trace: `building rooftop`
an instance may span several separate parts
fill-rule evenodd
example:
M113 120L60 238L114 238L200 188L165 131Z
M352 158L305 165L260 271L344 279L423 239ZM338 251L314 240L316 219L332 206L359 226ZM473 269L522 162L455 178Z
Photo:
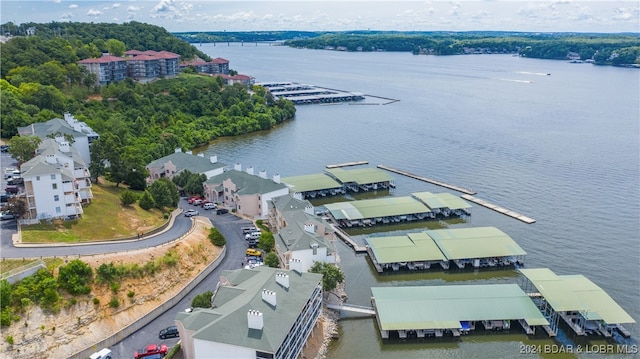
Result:
M481 258L526 255L526 253L512 238L500 230L494 227L473 227L471 228L439 229L435 230L428 230L424 232L434 241L445 256L450 260L472 258Z
M448 208L452 210L470 208L471 206L464 200L450 193L445 192L436 194L429 192L419 192L410 194L414 197L427 205L430 209L441 208Z
M545 325L549 324L527 294L523 292L517 284L492 284L488 285L457 285L435 286L381 287L371 287L379 324L382 330L450 329L457 328L462 328L460 321L504 320L516 320L523 319L530 325Z
M296 192L301 192L314 191L326 189L339 188L343 186L333 178L326 174L322 173L323 174L315 174L287 177L280 179L285 183L293 187L292 190Z
M213 169L216 169L227 166L223 163L217 162L212 163L210 158L203 157L182 152L177 152L155 160L148 164L147 167L152 168L160 168L169 162L173 163L176 167L176 174L184 170L188 170L193 173L204 173Z
M446 261L447 259L432 239L423 231L418 233L411 233L401 236L366 237L365 241L370 247L374 255L377 262L382 264L391 263L425 261Z
M390 182L392 178L387 172L377 168L361 168L355 169L333 168L331 169L326 169L325 171L342 183L345 184L349 183L362 184L367 184L385 182Z
M186 329L194 331L193 338L250 348L260 351L272 353L281 345L304 307L316 291L321 290L322 275L311 273L301 273L262 266L251 269L242 269L231 271L222 271L220 279L222 283L213 296L213 309L199 309L188 313L182 312L177 314L176 321L182 322ZM250 310L256 310L262 313L264 325L263 330L249 329L247 315ZM264 289L275 293L276 305L271 305L261 298ZM289 284L288 289L276 282L276 273L288 275Z
M520 271L536 288L555 311L578 311L588 320L601 320L609 324L635 323L635 320L622 308L603 290L593 282L582 275L557 275L548 268L535 268L533 269L520 269Z
M238 189L236 193L240 195L262 194L271 192L288 187L283 183L277 183L270 179L247 173L243 171L234 170L230 170L221 174L214 176L206 181L205 183L214 185L219 184L228 179L232 181Z

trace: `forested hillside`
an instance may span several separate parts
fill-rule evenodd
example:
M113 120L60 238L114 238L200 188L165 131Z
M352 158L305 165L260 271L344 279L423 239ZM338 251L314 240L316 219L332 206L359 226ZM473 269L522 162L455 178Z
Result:
M337 49L347 51L404 51L416 54L445 55L453 55L479 53L508 53L517 54L524 57L565 60L579 55L582 60L593 59L597 64L616 65L640 64L640 37L636 34L592 34L570 33L526 33L480 32L451 33L447 32L421 33L387 32L351 32L329 34L303 39L294 39L285 41L285 45L293 47L320 49Z
M52 24L36 25L36 36L15 37L0 46L2 65L0 84L2 121L1 136L8 139L16 135L18 127L62 117L66 111L90 125L102 137L93 145L91 170L93 176L106 175L110 180L142 184L140 180L144 178L144 166L153 160L171 153L178 147L189 150L221 136L230 136L267 129L295 116L295 108L290 101L276 101L261 87L250 93L242 85L225 86L222 78L197 75L191 71L173 79L162 79L149 84L142 84L129 80L101 87L95 86L95 79L75 62L84 58L99 57L102 53L132 49L176 52L184 57L190 56L207 57L191 45L174 37L163 29L155 26L133 22L120 25L110 24L65 23L63 29ZM102 165L107 162L111 164L108 169Z

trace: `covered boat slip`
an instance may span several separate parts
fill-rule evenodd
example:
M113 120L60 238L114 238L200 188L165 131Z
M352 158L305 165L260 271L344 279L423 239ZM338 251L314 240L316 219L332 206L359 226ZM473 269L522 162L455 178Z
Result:
M328 175L323 173L318 174L314 174L281 178L281 181L291 187L293 192L301 193L304 198L308 198L323 197L329 195L336 195L345 193L343 185Z
M622 308L603 290L590 280L582 275L557 275L548 268L537 268L533 269L519 269L524 276L522 286L527 293L533 298L536 304L551 323L551 329L557 332L559 319L563 320L578 335L598 334L607 337L612 337L615 331L625 336L629 335L622 325L626 323L635 323L634 319Z
M442 214L446 217L452 212L457 215L470 214L470 209L471 207L468 202L450 193L442 193L436 194L429 192L420 192L416 193L412 193L411 195L429 207L431 211L437 214Z
M366 237L365 241L371 261L379 272L391 269L396 271L403 267L411 270L422 269L429 269L432 264L439 264L444 269L449 269L451 261L460 269L470 266L475 268L505 266L521 264L526 253L511 237L495 227L474 227L472 228L465 228L430 230L398 236Z
M390 187L394 187L393 178L386 172L380 169L366 167L364 168L353 169L335 168L328 168L324 170L328 175L334 178L345 186L350 191L355 192L382 189L386 189Z
M389 197L377 199L360 200L329 204L325 206L333 218L341 227L366 226L377 224L399 223L399 222L430 219L435 219L440 215L444 216L440 210L438 215L423 202L419 200L412 194L411 196L397 197ZM445 193L433 195L437 197L449 198L450 194ZM456 213L448 211L447 215Z
M476 328L476 323L482 323L484 328L493 330L510 329L512 321L518 321L528 334L534 334L536 326L543 326L549 324L526 293L521 290L517 284L492 284L486 285L409 286L405 287L372 287L372 301L382 338L389 338L391 333L397 334L399 338L453 335L467 334Z

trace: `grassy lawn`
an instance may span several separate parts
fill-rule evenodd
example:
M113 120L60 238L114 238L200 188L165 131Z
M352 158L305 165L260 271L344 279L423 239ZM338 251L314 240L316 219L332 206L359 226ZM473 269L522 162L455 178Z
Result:
M113 184L103 180L98 184L94 184L92 190L94 197L91 204L83 206L84 212L81 220L55 221L49 224L41 224L22 227L22 243L71 243L121 239L134 237L139 233L145 233L164 224L166 220L160 210L154 209L147 211L140 208L137 203L127 208L120 204L120 193L126 189Z
M4 257L0 263L0 274L3 274L12 270L26 265L38 261L33 259L4 259ZM58 267L64 263L63 259L59 258L43 258L42 260L50 269Z

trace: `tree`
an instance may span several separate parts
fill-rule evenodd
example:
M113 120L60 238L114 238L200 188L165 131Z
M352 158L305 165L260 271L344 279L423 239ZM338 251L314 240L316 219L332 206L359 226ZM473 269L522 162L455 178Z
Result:
M10 143L9 153L21 163L28 161L36 155L36 151L42 141L38 136L15 136L11 138Z
M336 266L330 263L320 262L316 261L308 271L308 272L322 274L323 276L322 283L324 292L329 292L336 288L338 284L344 281L344 275L342 271Z
M212 227L208 236L209 239L213 245L220 247L226 245L226 238L221 234L217 228L213 227Z
M145 190L144 193L140 199L139 202L140 207L145 210L149 210L155 206L155 202L153 198L149 192Z
M193 308L210 308L212 307L212 303L213 292L209 291L207 291L202 293L195 296L192 301L191 306Z
M18 218L21 218L27 211L27 207L24 201L18 197L14 197L9 199L7 204L6 205L2 207L2 211L6 211L13 214L14 215Z
M276 253L272 252L269 252L265 257L264 263L268 266L273 268L277 268L279 265L279 259Z
M129 206L136 202L138 197L136 193L130 190L126 190L121 193L120 198L121 204L125 206Z
M109 53L115 56L123 56L125 51L126 51L126 47L125 43L119 40L115 39L108 39L105 44L107 49Z
M90 285L93 281L93 269L86 263L78 259L74 259L66 265L60 267L59 270L58 282L60 287L66 289L71 295L88 294L92 291Z
M4 279L0 281L0 307L3 308L8 307L11 302L11 294L12 290L11 285L7 280Z
M275 245L275 240L273 234L270 232L263 232L260 237L258 244L258 247L262 249L267 253L272 251Z
M156 207L161 209L167 207L176 207L179 200L179 196L178 191L174 183L166 178L160 178L152 183L152 184L148 189L148 193L150 193L153 198Z

